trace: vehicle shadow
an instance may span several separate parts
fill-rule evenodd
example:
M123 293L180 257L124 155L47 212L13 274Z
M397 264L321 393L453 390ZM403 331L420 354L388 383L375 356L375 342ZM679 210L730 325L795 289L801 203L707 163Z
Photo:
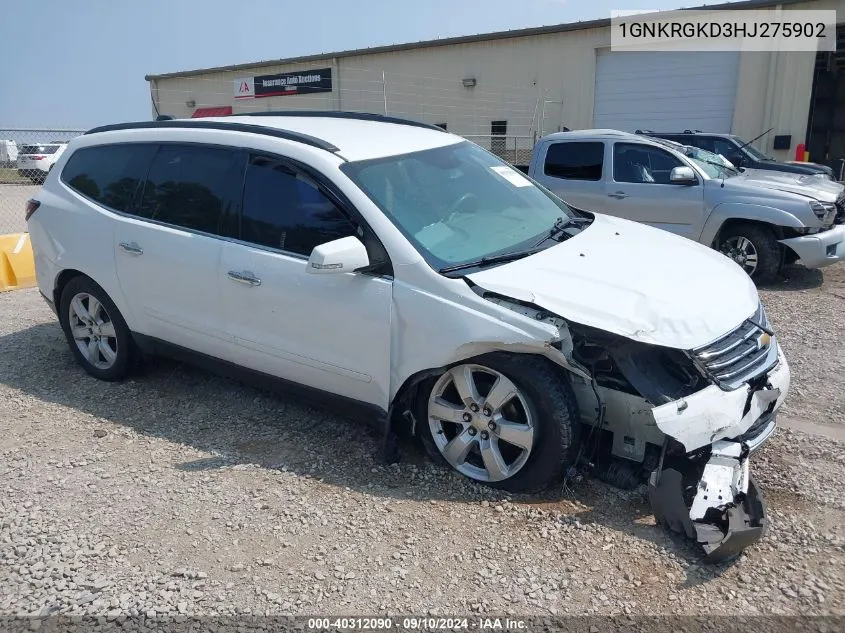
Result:
M397 464L386 465L381 454L382 438L368 426L297 402L289 397L260 390L184 365L159 358L146 362L134 376L121 383L103 383L89 376L74 362L58 324L44 323L0 337L0 357L7 361L0 366L0 382L41 400L92 416L90 430L93 438L108 428L101 420L129 428L136 432L189 446L208 455L171 466L185 472L207 471L245 464L290 471L335 486L353 489L372 496L408 500L460 503L511 503L548 512L552 519L578 527L599 524L627 536L651 542L658 551L665 552L688 568L687 582L705 582L729 569L730 565L701 565L701 554L694 544L655 525L643 492L620 490L590 478L569 488L558 487L539 495L512 495L477 484L429 460L417 443L407 437L400 440L401 461Z
M763 290L796 290L794 291L814 289L821 287L824 282L824 275L822 270L818 269L809 269L799 265L794 265L785 267L779 276L772 281L764 284L758 284L758 289Z

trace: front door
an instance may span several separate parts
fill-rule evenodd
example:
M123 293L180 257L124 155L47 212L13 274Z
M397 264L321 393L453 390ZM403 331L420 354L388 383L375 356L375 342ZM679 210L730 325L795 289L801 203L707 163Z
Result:
M701 181L694 185L670 184L669 175L674 167L686 166L683 162L669 152L655 146L628 142L618 142L613 144L612 157L612 177L605 180L605 198L604 211L608 214L643 223L693 239L697 238L704 214L703 186Z
M239 241L224 243L219 271L228 330L235 342L239 364L291 381L387 409L389 385L392 279L364 273L307 274L307 261L313 246L359 233L346 213L312 180L288 162L277 157L254 155L249 162L245 179Z

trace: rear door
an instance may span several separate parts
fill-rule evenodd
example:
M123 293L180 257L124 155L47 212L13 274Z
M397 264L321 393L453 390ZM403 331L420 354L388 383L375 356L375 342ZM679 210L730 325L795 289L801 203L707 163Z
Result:
M687 166L682 161L666 150L650 145L628 142L615 142L612 146L612 160L611 176L605 183L606 213L653 226L690 238L698 237L694 234L701 225L704 213L703 185L700 178L696 185L670 184L669 175L674 167Z
M568 203L580 209L604 212L605 194L603 182L605 175L605 143L601 141L574 141L552 141L545 147L545 154L536 166L535 179Z
M221 236L227 219L235 216L246 155L238 149L195 144L162 144L157 149L138 199L127 215L119 217L115 231L114 253L119 283L127 302L132 308L139 332L196 351L221 358L231 358L231 338L226 332L218 275L222 246Z

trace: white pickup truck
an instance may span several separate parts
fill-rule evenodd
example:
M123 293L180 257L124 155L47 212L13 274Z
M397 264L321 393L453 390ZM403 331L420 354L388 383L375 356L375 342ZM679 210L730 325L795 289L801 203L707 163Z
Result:
M784 265L800 260L807 268L819 268L845 259L845 187L838 183L811 176L738 169L717 155L661 139L611 130L582 130L552 134L541 139L534 148L528 172L535 180L575 207L636 221L669 231L717 249L733 259L757 282L773 278Z

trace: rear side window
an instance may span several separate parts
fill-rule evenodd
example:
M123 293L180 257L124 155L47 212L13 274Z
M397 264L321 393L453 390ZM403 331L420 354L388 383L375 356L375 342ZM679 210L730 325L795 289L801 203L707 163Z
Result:
M215 234L219 232L224 213L231 212L235 204L234 195L242 181L243 155L240 151L197 145L162 145L154 157L146 180L137 214L142 217L189 229Z
M25 145L21 147L19 154L30 155L47 155L54 154L59 150L59 145Z
M356 228L341 210L318 189L309 179L278 159L254 155L249 164L245 177L241 225L241 239L256 244L308 256L315 246L340 238L357 235Z
M602 179L604 151L604 144L600 142L564 142L552 144L548 149L544 169L546 175L559 178L574 180L586 180L597 181Z
M118 211L127 210L143 179L156 148L153 144L122 144L82 148L73 153L64 167L61 177L62 181L77 192L105 206Z

